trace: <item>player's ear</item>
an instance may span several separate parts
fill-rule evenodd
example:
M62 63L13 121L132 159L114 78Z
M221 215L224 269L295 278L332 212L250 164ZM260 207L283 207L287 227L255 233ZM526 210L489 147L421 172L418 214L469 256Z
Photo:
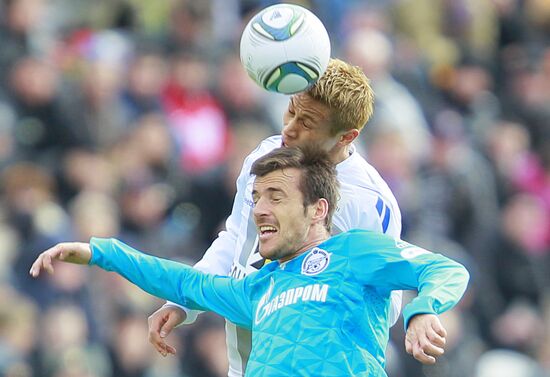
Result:
M339 141L343 146L351 144L358 136L360 132L359 131L358 129L350 129L352 130L345 131L340 137Z
M315 205L313 219L315 221L319 221L324 222L325 219L328 213L328 209L329 205L327 200L323 198L320 198Z

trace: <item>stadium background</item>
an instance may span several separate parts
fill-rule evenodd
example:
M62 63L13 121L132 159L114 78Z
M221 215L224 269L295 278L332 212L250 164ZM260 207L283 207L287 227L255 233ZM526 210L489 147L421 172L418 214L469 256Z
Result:
M223 377L226 366L223 322L215 315L204 315L196 325L179 329L169 339L178 347L178 357L160 358L148 343L146 318L162 303L114 276L97 270L58 264L56 275L34 281L26 273L39 252L61 240L88 240L90 236L115 236L142 250L191 263L197 260L221 227L231 207L235 179L244 156L264 137L279 132L287 97L261 92L243 72L238 57L238 42L245 20L268 1L206 0L112 0L2 0L0 14L0 377ZM334 55L361 66L370 77L377 95L375 115L361 137L359 147L391 186L403 211L403 238L465 262L472 274L471 288L458 308L441 317L449 333L446 353L436 366L423 368L404 352L402 325L394 326L387 370L392 377L468 376L529 377L550 375L550 302L549 297L550 195L550 2L543 0L315 0L298 2L312 9L328 27Z

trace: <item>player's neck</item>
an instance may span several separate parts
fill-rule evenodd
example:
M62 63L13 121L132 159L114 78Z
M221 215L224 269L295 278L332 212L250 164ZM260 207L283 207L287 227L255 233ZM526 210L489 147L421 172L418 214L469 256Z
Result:
M330 236L329 232L324 227L313 230L309 235L302 246L295 252L285 257L280 258L279 261L281 264L295 258L307 251L320 244L327 240Z
M331 159L334 164L336 165L347 159L350 155L350 148L349 144L339 148L335 147L329 154Z

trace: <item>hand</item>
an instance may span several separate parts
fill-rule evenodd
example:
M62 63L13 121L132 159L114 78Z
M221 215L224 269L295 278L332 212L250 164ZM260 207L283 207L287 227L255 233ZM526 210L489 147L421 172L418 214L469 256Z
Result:
M405 340L406 351L413 356L417 360L424 364L435 364L437 357L443 355L446 342L447 333L437 316L432 314L419 314L410 319L407 330Z
M91 250L88 243L74 242L68 242L64 243L60 243L40 254L33 264L29 272L34 278L38 277L42 269L48 271L51 275L54 271L52 260L58 260L70 263L79 264L88 264L91 258Z
M186 312L179 307L171 306L164 306L159 309L148 318L149 336L149 341L160 354L165 357L169 354L176 355L176 349L172 346L166 343L164 339L172 330L175 327L181 323L186 319Z

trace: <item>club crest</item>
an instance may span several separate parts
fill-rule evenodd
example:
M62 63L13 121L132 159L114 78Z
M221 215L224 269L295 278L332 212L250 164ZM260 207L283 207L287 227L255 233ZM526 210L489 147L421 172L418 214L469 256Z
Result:
M330 253L322 249L318 248L314 248L314 249L310 251L308 255L304 258L301 270L302 274L310 276L318 274L326 269L330 261Z

